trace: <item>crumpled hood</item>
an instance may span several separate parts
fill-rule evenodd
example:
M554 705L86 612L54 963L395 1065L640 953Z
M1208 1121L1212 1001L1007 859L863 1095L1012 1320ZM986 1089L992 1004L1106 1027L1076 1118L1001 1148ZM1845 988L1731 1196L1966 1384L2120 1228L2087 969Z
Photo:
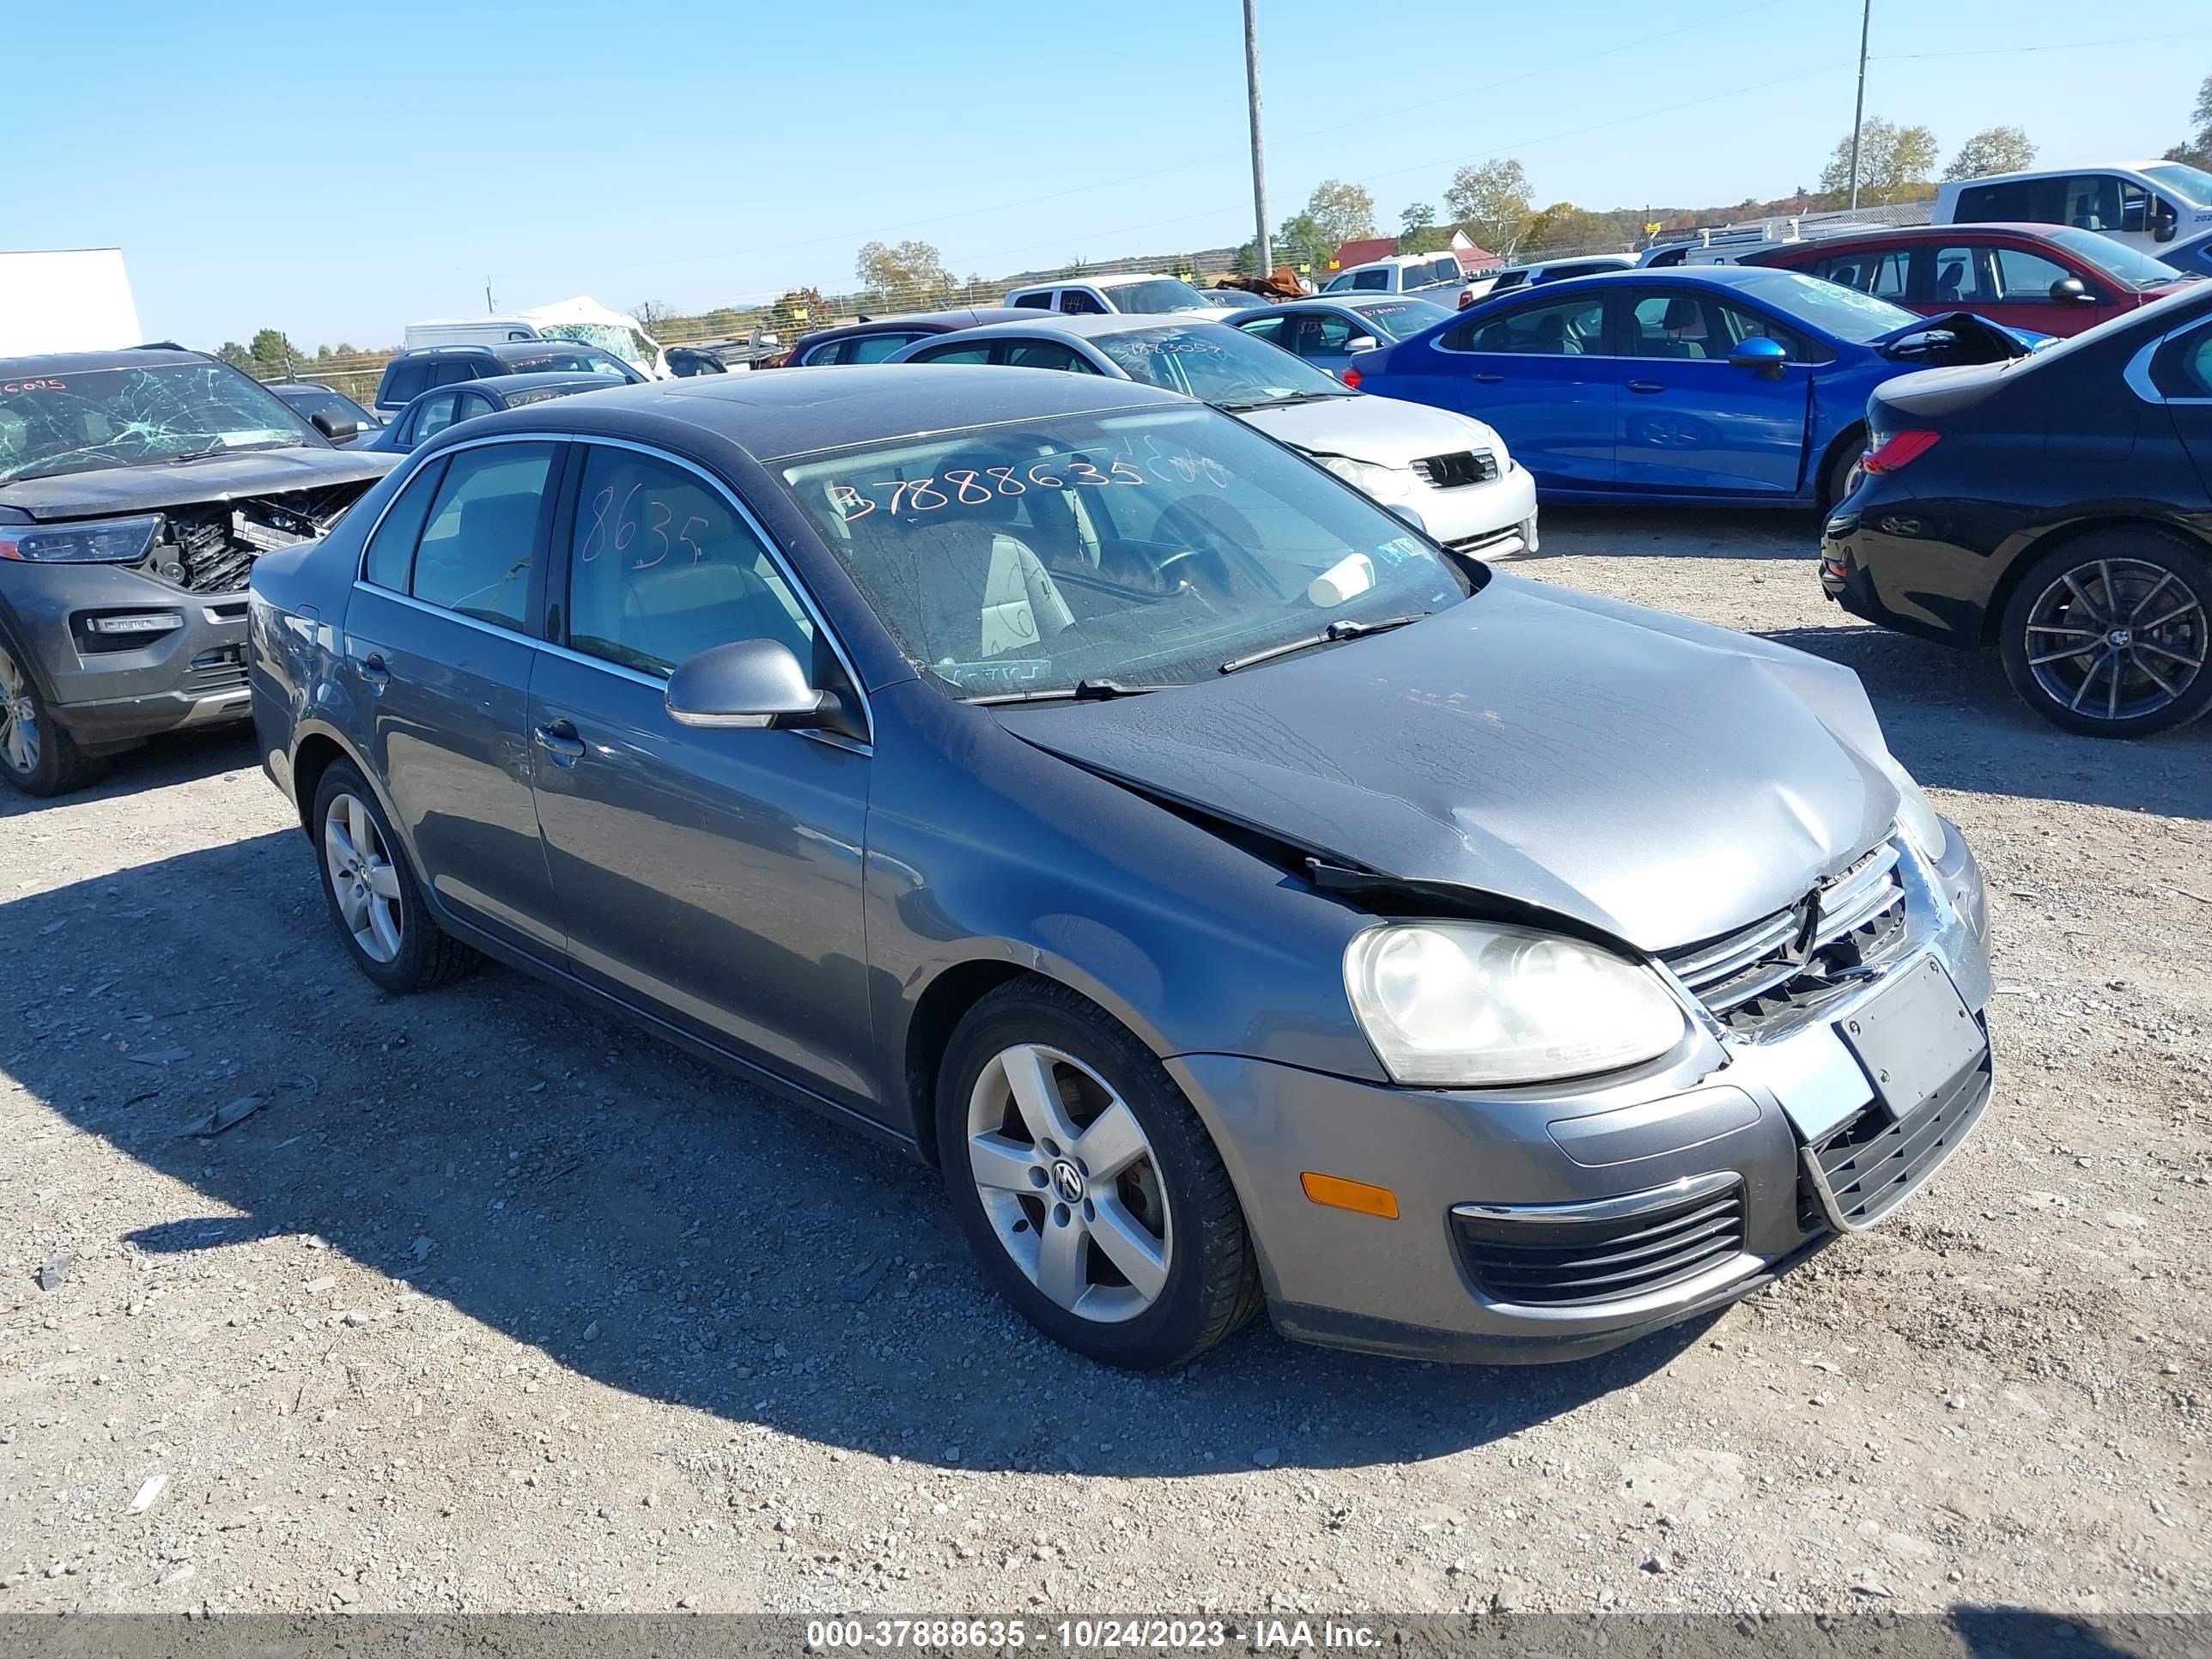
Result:
M1419 459L1488 447L1504 461L1506 449L1492 428L1469 417L1423 404L1379 396L1356 395L1274 408L1237 411L1237 417L1281 441L1309 453L1341 456L1376 465L1403 469Z
M1333 861L1409 879L1462 886L1568 915L1652 952L1705 939L1786 906L1888 831L1898 793L1874 760L1884 753L1877 724L1853 673L1803 653L1679 618L1497 574L1474 599L1413 626L1182 688L1112 702L997 706L991 712L1030 744L1136 787L1281 837Z
M356 483L366 485L381 477L404 458L397 454L303 447L299 448L262 450L173 464L159 463L103 468L20 481L0 487L0 507L15 507L43 522L135 513Z

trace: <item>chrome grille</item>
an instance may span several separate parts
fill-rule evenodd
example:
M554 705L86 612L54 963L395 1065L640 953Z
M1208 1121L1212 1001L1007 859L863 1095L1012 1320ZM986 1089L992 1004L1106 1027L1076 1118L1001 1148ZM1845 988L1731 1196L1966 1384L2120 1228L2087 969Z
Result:
M1464 487L1492 481L1499 476L1496 458L1485 449L1431 457L1415 460L1412 466L1416 474L1433 488L1444 489Z
M1485 1217L1475 1206L1454 1209L1453 1222L1462 1261L1484 1292L1498 1301L1528 1305L1574 1305L1630 1297L1686 1280L1741 1253L1746 1246L1742 1189L1738 1183L1720 1193L1612 1220L1547 1220L1524 1212L1509 1218Z
M1891 842L1883 842L1823 883L1807 900L1725 934L1663 955L1662 960L1714 1016L1734 1029L1748 1030L1794 1020L1861 975L1852 971L1884 961L1905 939L1905 894L1899 869L1900 849Z

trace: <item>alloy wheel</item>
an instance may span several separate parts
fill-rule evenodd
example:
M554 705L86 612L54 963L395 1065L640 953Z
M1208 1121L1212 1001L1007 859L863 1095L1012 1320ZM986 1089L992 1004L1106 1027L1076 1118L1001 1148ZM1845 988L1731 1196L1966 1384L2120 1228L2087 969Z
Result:
M375 963L389 963L397 958L404 939L398 876L372 814L358 797L343 793L332 798L324 823L323 839L327 875L342 917L356 944Z
M36 770L40 758L40 736L36 708L27 676L5 651L0 651L0 761L19 774L27 775Z
M981 1069L971 1093L967 1119L968 1164L994 1234L1018 1268L1050 1301L1085 1319L1109 1323L1133 1319L1152 1307L1164 1290L1172 1258L1173 1228L1152 1147L1132 1109L1098 1073L1064 1052L1040 1045L1019 1044L1000 1052Z
M2207 618L2204 600L2178 572L2155 562L2128 558L2100 558L2061 573L2036 599L2025 624L2026 663L2039 687L2054 703L2085 719L2116 721L2156 714L2181 698L2206 668Z

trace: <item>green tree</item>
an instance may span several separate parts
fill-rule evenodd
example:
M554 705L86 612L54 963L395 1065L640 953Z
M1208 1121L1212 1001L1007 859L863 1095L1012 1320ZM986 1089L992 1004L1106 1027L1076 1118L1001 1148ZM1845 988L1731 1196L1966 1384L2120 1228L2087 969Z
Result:
M1613 216L1593 212L1562 200L1532 214L1528 220L1523 237L1528 248L1566 251L1593 251L1620 240Z
M1286 263L1310 276L1323 275L1340 241L1307 214L1302 213L1285 220L1273 238L1274 252L1279 263Z
M1927 194L1939 149L1933 132L1924 125L1900 126L1876 116L1863 123L1860 149L1860 203L1881 205ZM1852 142L1849 133L1841 137L1820 180L1823 191L1847 194L1850 189Z
M856 274L870 294L882 300L906 305L939 301L956 286L936 247L921 240L908 240L891 246L875 240L863 245L856 256Z
M803 288L787 291L778 299L770 309L770 319L781 330L804 331L828 325L834 315L833 309L817 289Z
M302 356L280 331L265 328L256 331L246 350L252 364L248 371L264 380L283 379L290 375Z
M2191 117L2197 129L2190 140L2166 151L2165 159L2212 169L2212 76L2208 76L2201 84Z
M1955 181L2024 170L2033 164L2038 149L2021 127L2001 125L1976 132L1961 145L1942 175L1945 179Z
M1398 251L1402 253L1415 254L1436 252L1449 246L1449 232L1437 225L1437 210L1431 204L1415 201L1401 210Z
M1233 267L1234 273L1241 276L1254 276L1261 274L1255 240L1248 240L1238 246L1234 256Z
M1311 220L1340 246L1344 241L1370 237L1375 234L1374 205L1371 195L1362 186L1328 179L1317 185L1310 195L1303 216Z
M216 355L221 361L248 374L252 374L258 372L252 354L243 346L234 341L227 341L218 349Z
M1516 159L1504 158L1460 167L1444 192L1445 206L1474 241L1491 252L1510 256L1522 238L1533 204L1525 169Z
M1079 279L1091 275L1093 268L1085 257L1079 253L1059 273L1062 278L1069 280Z

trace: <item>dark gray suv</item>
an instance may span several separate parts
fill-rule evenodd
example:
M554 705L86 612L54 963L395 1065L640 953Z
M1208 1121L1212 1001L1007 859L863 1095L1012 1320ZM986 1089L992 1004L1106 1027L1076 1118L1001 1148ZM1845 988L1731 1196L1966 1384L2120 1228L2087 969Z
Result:
M257 556L321 536L397 458L337 448L295 411L236 369L195 352L163 349L0 360L0 779L30 795L54 795L89 780L108 755L163 732L246 718L246 581Z
M1103 1361L1168 1367L1203 1352L1263 1305L1289 1334L1390 1353L1497 1361L1588 1354L1747 1293L1817 1248L1880 1222L1957 1152L1991 1096L1983 885L1972 856L1893 757L1852 673L1774 644L1510 576L1444 551L1322 467L1204 404L1109 377L1003 368L861 368L660 382L489 415L432 440L323 544L263 560L253 582L254 708L267 769L301 815L342 948L385 991L423 990L489 952L935 1164L983 1272L1037 1328Z

